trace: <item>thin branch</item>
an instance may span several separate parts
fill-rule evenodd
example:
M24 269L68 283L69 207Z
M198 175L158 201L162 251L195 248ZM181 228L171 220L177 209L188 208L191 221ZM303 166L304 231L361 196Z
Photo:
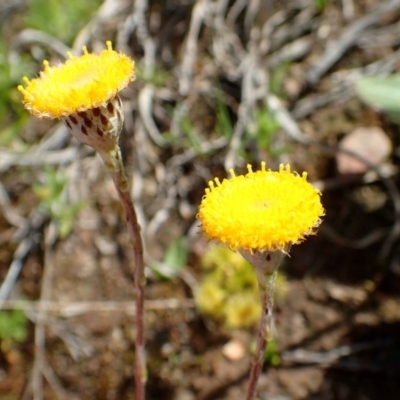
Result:
M113 313L118 312L132 315L136 315L136 307L134 301L82 301L72 302L44 301L6 300L3 304L2 310L9 310L38 311L40 307L48 313L51 313L53 317L56 316L63 318L72 318L84 314L109 312ZM166 298L158 300L145 300L145 309L148 311L158 311L193 308L195 307L194 301L191 299Z
M358 41L364 30L373 25L379 23L383 16L389 13L393 13L400 10L400 4L399 0L392 0L380 4L367 15L362 17L349 26L343 33L337 41L326 48L326 50L321 57L308 72L306 76L307 81L312 84L315 85L326 72L342 57L344 53Z
M51 222L46 233L45 242L45 259L44 268L39 306L39 310L34 332L35 354L34 363L32 373L32 387L34 400L43 400L43 377L42 372L46 363L45 362L46 357L45 352L45 330L46 310L41 306L43 301L49 300L51 296L51 290L54 272L54 252L53 247L58 235L58 227L55 222Z

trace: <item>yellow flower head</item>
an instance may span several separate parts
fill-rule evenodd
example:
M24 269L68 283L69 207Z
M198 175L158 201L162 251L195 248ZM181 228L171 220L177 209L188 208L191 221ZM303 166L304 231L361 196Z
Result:
M30 80L24 76L25 88L21 85L17 88L24 96L23 101L25 108L34 115L41 118L59 118L105 105L134 79L135 67L134 61L124 54L113 51L111 42L108 40L106 49L97 54L89 54L85 46L83 49L84 55L75 58L71 53L67 53L69 58L65 63L58 66L50 67L48 61L44 61L44 70L40 73L40 77Z
M285 166L280 165L279 171L266 170L264 161L259 171L254 172L248 164L248 174L238 176L230 169L231 179L224 179L221 183L217 177L210 182L199 208L197 218L201 221L203 230L209 239L215 239L224 243L234 250L240 249L251 252L283 250L289 245L300 242L306 235L310 235L321 222L320 218L324 213L320 198L320 192L307 182L307 175L304 171L301 177L296 173L291 173L289 165Z

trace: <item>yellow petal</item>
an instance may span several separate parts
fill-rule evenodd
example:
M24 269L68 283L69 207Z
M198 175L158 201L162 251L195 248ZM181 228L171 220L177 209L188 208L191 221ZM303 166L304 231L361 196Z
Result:
M114 51L110 42L108 40L106 49L97 54L88 53L86 47L83 48L84 54L79 57L75 57L68 53L69 58L65 63L51 68L48 62L44 60L44 70L40 73L40 77L31 80L24 78L25 86L21 85L17 88L23 95L23 102L26 109L36 116L42 118L58 118L104 105L113 98L134 79L135 67L134 61L124 54Z
M231 171L231 179L224 179L221 183L217 178L210 182L199 208L197 217L201 222L203 231L209 239L215 239L226 244L233 250L242 249L250 252L283 250L286 246L300 242L306 236L314 233L315 229L321 222L320 218L324 213L320 198L320 192L308 182L306 172L301 176L290 171L290 166L281 165L279 171L266 170L264 161L260 171L253 172L249 165L247 174L237 176Z

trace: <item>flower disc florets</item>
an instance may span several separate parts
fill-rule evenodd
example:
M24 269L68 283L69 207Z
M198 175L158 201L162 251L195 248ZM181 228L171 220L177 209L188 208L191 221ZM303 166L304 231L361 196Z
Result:
M312 234L321 221L320 217L325 213L320 200L320 192L307 182L307 175L305 171L301 176L296 173L291 173L289 165L285 166L280 165L279 171L266 170L264 161L261 170L254 172L248 164L248 174L238 176L230 169L231 179L224 179L221 183L217 178L210 182L199 208L197 218L201 221L203 230L210 239L215 239L224 243L234 250L240 249L252 252L256 251L283 250L289 245L300 242L305 236Z
M25 88L21 85L17 88L24 96L23 101L25 108L34 115L41 118L59 118L105 105L134 79L135 67L134 61L124 54L114 51L109 40L106 49L97 54L89 54L85 46L83 50L84 54L79 57L75 57L68 53L69 59L62 65L50 67L48 61L44 61L44 70L40 73L40 77L30 80L24 76Z

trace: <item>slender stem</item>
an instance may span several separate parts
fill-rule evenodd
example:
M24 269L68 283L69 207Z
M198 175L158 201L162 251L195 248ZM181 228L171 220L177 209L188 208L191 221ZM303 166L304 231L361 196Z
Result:
M254 266L258 281L262 310L261 317L257 339L255 352L253 356L249 380L249 384L246 397L246 400L254 400L256 393L257 385L263 364L265 351L272 335L271 331L273 304L275 281L278 267L290 248L289 244L283 251L267 251L263 252L255 251L253 253L241 250L242 256Z
M136 296L136 315L135 364L135 400L145 400L145 385L147 378L144 328L144 295L145 281L143 251L143 244L139 226L133 202L129 190L129 186L124 169L119 147L116 147L113 151L105 154L100 153L111 174L122 205L124 209L126 221L132 244L134 264L134 281Z
M257 385L263 364L265 351L267 347L270 336L270 316L272 311L269 306L269 300L266 281L262 282L259 281L259 287L262 310L261 320L257 337L255 353L253 355L251 371L250 372L249 383L246 400L250 400L254 399L256 393Z

